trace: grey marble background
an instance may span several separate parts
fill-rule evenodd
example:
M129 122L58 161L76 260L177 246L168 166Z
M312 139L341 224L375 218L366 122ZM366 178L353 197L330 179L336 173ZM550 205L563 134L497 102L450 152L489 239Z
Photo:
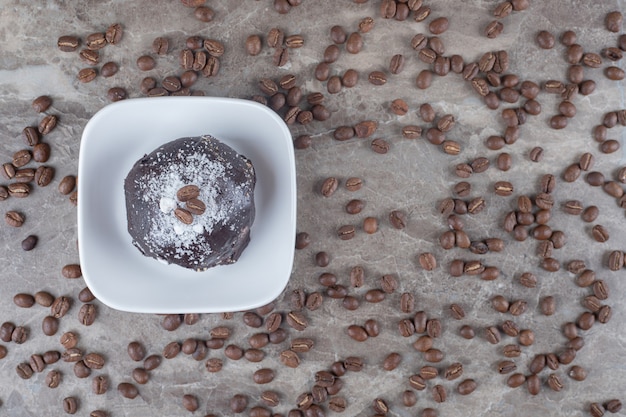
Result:
M20 135L23 127L37 124L42 116L31 110L31 100L47 93L55 100L48 113L59 115L59 125L45 140L51 145L55 180L46 188L35 188L31 197L0 202L1 211L19 210L28 218L20 229L1 224L0 319L28 327L29 337L25 344L5 343L9 355L0 361L0 415L19 417L63 414L61 399L70 395L80 399L79 416L101 407L113 416L189 415L181 403L183 394L197 395L201 408L193 415L232 415L227 402L236 393L249 395L249 407L261 405L260 394L269 388L280 393L282 403L272 411L286 416L299 394L312 389L315 371L328 369L333 362L356 354L365 357L365 370L343 376L347 416L374 415L372 400L379 397L390 403L390 416L414 416L427 407L436 408L440 416L495 415L588 416L589 403L618 398L625 402L626 284L623 271L611 272L606 267L606 255L613 249L625 250L624 213L600 188L592 188L581 179L569 184L561 181L562 170L586 151L596 155L596 169L609 177L626 164L623 149L609 156L600 152L590 133L606 112L625 108L623 83L606 80L602 69L585 69L585 76L598 82L595 94L573 99L579 113L563 131L550 130L548 120L557 110L558 98L541 92L542 114L528 119L518 142L501 150L511 153L514 167L504 174L493 166L497 152L485 149L483 140L504 130L498 111L489 111L459 76L435 77L431 87L423 92L414 86L415 75L426 67L409 45L413 34L427 31L427 22L385 20L380 17L378 1L305 1L286 15L278 15L270 0L208 1L215 12L214 22L201 23L178 1L40 1L0 0L0 163L10 161L14 152L26 147ZM346 311L339 300L326 298L321 309L305 312L311 326L301 333L287 327L288 341L264 348L266 355L261 363L227 360L222 350L209 351L209 356L225 359L221 373L208 374L203 363L182 354L155 369L135 400L123 399L115 389L119 382L132 382L131 372L137 365L125 354L128 342L139 340L150 354L161 353L167 343L192 337L208 340L210 328L224 324L233 331L229 342L248 348L248 336L263 330L244 326L241 313L226 321L219 315L201 315L199 323L170 332L163 330L160 316L132 314L112 310L96 301L99 316L91 327L82 326L77 319L82 279L69 280L60 276L63 265L78 262L76 208L56 190L62 176L76 174L82 129L93 114L107 104L106 91L120 85L133 97L140 97L139 82L145 76L179 75L178 55L189 35L221 40L227 46L219 76L200 80L193 88L210 95L246 98L258 93L257 82L262 77L278 78L292 72L306 93L326 90L311 74L330 41L330 27L341 24L350 33L366 15L375 18L375 28L364 36L364 49L359 55L342 54L331 70L338 75L353 67L362 74L357 86L325 98L333 117L326 121L291 127L293 136L311 134L313 146L296 152L298 195L297 231L310 233L311 245L297 252L290 284L276 302L275 311L290 312L289 295L293 290L324 291L316 279L324 270L336 274L341 284L349 286L349 269L358 264L366 270L366 286L348 291L362 301L358 311ZM535 331L537 341L515 360L519 371L528 374L527 365L535 354L560 351L566 342L559 329L584 311L580 301L590 290L577 287L570 272L544 272L535 253L537 241L514 242L500 227L505 213L515 207L515 197L496 197L491 191L494 181L509 180L515 185L515 195L536 193L538 180L546 172L558 177L555 202L577 199L601 208L597 222L611 230L610 241L598 244L590 236L589 225L555 207L550 226L567 234L567 245L554 254L563 263L580 258L609 285L613 319L581 333L586 343L573 362L589 370L587 381L577 382L566 376L571 365L558 368L566 387L558 394L543 384L540 394L531 397L524 387L510 389L496 369L504 345L515 341L507 336L496 346L485 341L483 329L511 317L493 312L489 300L495 295L527 300L530 308L515 323ZM493 41L482 36L482 28L491 20L496 1L428 1L433 16L449 16L451 28L441 36L448 55L461 54L467 62L478 60L484 52L506 49L510 57L510 72L538 83L567 77L563 46L559 43L551 50L539 50L533 38L543 28L557 36L571 28L586 51L599 52L602 48L616 45L618 35L604 29L605 13L626 7L624 1L533 1L529 10L504 18L505 32ZM448 401L435 404L429 389L418 393L418 403L409 409L401 404L401 393L408 388L408 377L428 363L410 346L417 336L402 338L396 322L409 316L398 311L401 292L415 293L418 309L442 320L445 332L435 345L446 354L438 369L457 361L464 364L464 378L475 378L479 387L467 398L456 393L457 381L434 380L448 389ZM478 215L462 217L472 240L498 236L507 242L504 252L478 256L461 249L441 250L437 238L448 227L434 207L456 184L453 166L486 155L493 167L471 178L474 196L484 195L488 207ZM81 85L75 75L84 65L75 53L62 53L55 47L58 36L69 34L85 37L119 21L126 31L120 44L102 49L103 61L117 61L121 70L113 77ZM36 353L62 349L58 338L65 331L76 331L82 351L103 353L107 365L84 380L75 377L71 364L60 361L26 381L16 375L15 366ZM405 124L427 125L415 114L420 104L430 102L439 116L451 112L458 122L448 136L461 142L464 152L452 158L424 139L406 140L399 133ZM40 323L50 310L40 306L22 310L12 303L14 293L43 291L73 297L74 303L55 336L44 336ZM287 34L303 34L305 46L291 52L289 64L279 69L272 65L272 50L265 45L259 57L247 56L242 43L249 34L265 36L271 27L280 27ZM392 146L386 156L371 152L368 140L335 141L331 136L335 127L368 119L380 122L376 137L384 137ZM454 258L477 259L501 268L500 278L487 282L474 277L451 278L446 267ZM296 370L283 366L277 357L293 337L313 337L315 345ZM170 39L171 53L157 59L157 67L146 75L135 67L136 57L151 52L152 40L159 35ZM363 178L365 187L351 194L341 186L331 198L322 198L316 190L320 181L329 176ZM407 56L406 70L378 88L365 81L367 72L387 69L390 57L398 52ZM378 287L382 274L395 274L400 288L378 305L363 301L365 290ZM373 318L379 320L382 334L361 344L346 335L347 326ZM274 368L277 377L265 387L252 383L252 372L262 367ZM428 250L436 255L439 265L432 273L419 269L416 256ZM109 376L111 387L105 395L91 394L91 379L100 373ZM548 318L537 311L538 300L552 294L557 300L557 313ZM405 230L392 229L387 214L396 208L409 213ZM394 351L402 354L402 364L390 373L381 369L382 358ZM540 282L536 289L523 288L515 279L524 271L536 272ZM411 110L404 117L391 114L388 106L394 98L405 98ZM357 235L351 241L339 241L335 230L344 223L357 225ZM43 382L49 369L61 370L64 379L57 389L48 389ZM367 215L379 218L379 232L368 236L359 227ZM366 201L362 214L351 216L343 210L352 197ZM39 245L29 253L21 250L20 241L30 233L39 236ZM528 151L536 145L545 148L545 159L536 165L528 160ZM453 302L465 307L466 318L453 321L447 308ZM323 250L332 255L327 268L314 266L314 254ZM472 340L462 339L457 332L462 324L473 325L478 335ZM623 127L611 128L609 135L624 144Z

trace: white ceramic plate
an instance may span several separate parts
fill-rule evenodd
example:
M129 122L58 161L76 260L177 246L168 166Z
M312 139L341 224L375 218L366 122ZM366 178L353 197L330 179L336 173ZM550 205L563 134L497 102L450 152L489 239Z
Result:
M296 204L296 187L294 153L290 132L282 120L271 110L253 101L236 99L201 97L167 97L124 100L103 108L87 124L82 135L78 173L78 237L81 267L86 284L99 300L110 307L124 311L148 313L204 313L248 310L267 304L279 295L287 284L292 268L295 244ZM174 265L168 265L143 255L133 244L127 229L124 189L124 179L136 161L162 144L183 137L198 136L209 133L252 160L257 177L255 192L256 217L251 230L251 241L235 264L215 267L203 272L197 272Z

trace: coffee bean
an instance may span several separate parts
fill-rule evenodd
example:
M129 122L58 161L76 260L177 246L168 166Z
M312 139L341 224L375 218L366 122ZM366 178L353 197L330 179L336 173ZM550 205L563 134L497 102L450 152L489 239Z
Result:
M77 412L78 408L78 400L74 397L67 397L63 399L63 410L68 414L74 414Z
M614 399L607 401L604 405L605 409L610 412L613 413L618 413L622 408L622 402L618 399Z
M541 386L541 382L539 378L536 374L531 374L526 378L526 382L528 393L532 395L536 395L539 393Z
M503 23L497 20L493 20L485 27L484 31L483 31L486 37L492 39L496 38L499 34L501 34L504 28L504 27Z
M219 58L223 55L225 51L225 47L220 41L213 39L205 39L203 42L203 46L206 51L212 56Z
M280 67L285 66L289 60L289 53L287 48L281 47L276 47L275 50L273 57L273 62L275 66Z
M600 149L603 153L608 154L615 152L620 148L620 144L618 140L610 139L605 141L600 144Z
M495 311L502 313L506 313L509 309L510 304L508 300L502 296L501 295L497 295L491 299L491 305Z
M23 214L16 211L10 210L5 213L5 220L6 224L12 227L20 227L24 224L25 220L25 216Z
M126 382L123 382L118 384L117 389L120 394L121 395L125 398L132 399L136 398L139 393L137 388L134 384Z
M384 72L380 71L373 71L369 73L368 77L368 81L372 84L377 86L381 86L387 83L387 78Z
M59 326L59 324L58 319L52 316L45 316L42 322L42 330L45 335L50 336L51 336L57 333Z
M57 41L57 45L60 50L64 52L71 52L76 51L80 43L80 38L70 35L64 35L59 37Z
M463 338L468 339L473 339L475 335L475 333L472 327L468 325L464 325L459 329L459 333Z
M609 233L607 229L603 226L601 225L595 225L591 230L591 234L594 239L598 242L605 242L609 240Z
M147 55L142 55L144 56L141 56L136 60L136 64L138 68L142 71L148 71L154 69L156 66L156 61L151 56Z
M609 305L605 305L601 307L597 313L597 319L600 323L604 324L608 323L612 316L612 309Z
M404 229L406 226L406 216L403 211L398 210L394 210L390 213L389 218L389 220L392 226L397 229Z
M438 35L444 32L448 29L449 25L449 23L448 18L444 17L440 17L431 21L429 25L429 31L433 34Z
M611 32L615 32L616 33L621 31L623 19L622 13L618 11L613 11L606 14L605 21L606 29Z
M477 383L472 379L466 379L459 383L457 387L457 392L461 395L468 395L475 391L477 387Z
M274 371L268 368L263 368L254 372L253 377L253 381L258 384L265 384L269 383L273 380L275 375Z
M614 66L610 66L605 69L605 74L608 79L617 81L619 80L623 80L625 76L625 72L621 68Z
M320 189L321 194L325 197L330 197L336 190L339 184L338 178L334 177L327 177L322 183Z
M609 293L608 288L606 284L603 280L596 280L592 285L592 290L594 294L595 297L600 300L606 300L608 297Z
M54 176L54 168L42 165L36 169L34 176L34 180L37 185L41 187L44 187L50 184Z
M485 337L488 342L492 344L496 344L500 342L501 338L500 332L496 326L490 326L485 329Z
M411 390L405 390L402 394L402 401L403 405L407 407L411 407L417 403L417 396L415 392Z
M92 304L83 304L80 309L78 315L79 322L86 326L89 326L93 324L97 313L96 306Z

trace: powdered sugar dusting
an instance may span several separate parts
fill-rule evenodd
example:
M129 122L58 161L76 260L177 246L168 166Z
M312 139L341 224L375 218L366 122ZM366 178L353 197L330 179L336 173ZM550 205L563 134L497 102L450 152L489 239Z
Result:
M232 166L229 162L208 154L203 146L194 146L194 142L186 142L175 152L166 153L158 151L152 154L152 158L142 161L146 169L143 174L135 179L134 185L147 207L154 207L150 214L149 225L144 242L154 253L159 253L162 248L174 248L174 258L180 259L195 254L196 263L202 263L205 257L213 252L206 236L238 213L243 205L251 200L250 189L236 183L230 178ZM178 201L176 197L177 191L185 185L197 185L200 190L199 200L205 203L206 209L202 215L193 215L192 224L184 224L173 214L176 208L185 208L185 203ZM234 225L230 223L229 228L233 230Z

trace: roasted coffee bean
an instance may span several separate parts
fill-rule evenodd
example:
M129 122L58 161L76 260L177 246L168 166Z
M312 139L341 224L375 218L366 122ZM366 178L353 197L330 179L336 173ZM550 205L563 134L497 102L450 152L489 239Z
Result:
M592 286L592 290L594 294L598 299L603 300L607 299L609 295L609 292L607 284L602 280L598 280L594 282Z
M543 370L546 365L546 356L543 354L536 354L532 360L529 365L529 369L531 373L536 374L537 374Z
M342 44L346 42L347 36L346 32L345 31L341 26L336 25L331 28L330 32L330 36L332 40L335 44Z
M45 335L50 336L51 336L57 333L59 326L59 324L58 319L52 316L45 316L42 322L42 330Z
M64 35L59 37L57 41L57 45L59 49L64 52L71 52L76 51L80 43L80 38L74 36L68 35Z
M86 326L90 326L94 323L97 312L95 304L87 304L83 304L80 309L78 314L78 318L80 323Z
M257 333L249 337L248 341L251 347L257 349L259 349L265 347L268 343L269 345L269 335L266 333Z
M587 371L582 367L577 365L573 365L570 369L567 374L569 377L576 381L584 381L587 377Z
M528 288L535 288L538 280L536 275L532 273L528 272L527 272L520 274L519 280L520 284Z
M405 59L403 55L401 54L395 54L397 55L393 55L390 61L389 68L390 73L394 74L395 75L400 74L403 70L405 66Z
M593 325L595 321L595 317L592 313L588 312L583 312L578 318L576 323L579 328L583 330L589 330Z
M368 335L367 332L364 327L357 325L349 325L347 331L348 335L353 339L357 341L362 342L368 339Z
M618 140L610 139L605 141L600 144L600 149L603 153L608 154L615 152L620 148L620 144Z
M156 61L151 56L147 55L142 55L144 56L141 56L136 60L136 64L138 68L142 71L148 71L154 69L156 66Z
M415 328L413 322L409 319L403 319L398 323L398 327L400 335L404 337L408 337L412 336L415 332Z
M120 394L121 395L125 398L132 399L136 398L139 393L137 388L134 384L126 382L121 382L123 383L118 384L117 389Z
M449 23L448 18L444 17L440 17L431 21L429 25L429 31L433 34L438 35L444 32L448 29L449 25Z
M596 225L592 228L591 233L593 238L598 242L605 242L609 240L609 233L607 229L603 226L601 225Z
M327 177L322 183L320 189L320 193L325 197L330 197L336 190L339 184L339 180L335 177Z
M391 274L385 274L380 278L380 282L381 288L385 293L390 294L394 292L398 287L398 283L396 278Z
M26 144L30 146L34 146L39 143L40 139L40 136L37 128L30 126L25 128L24 128L22 132L22 136Z
M300 250L306 248L310 243L310 235L306 232L300 232L296 234L296 239L295 248ZM324 193L324 189L322 189L322 193Z
M268 368L263 368L254 372L253 377L253 381L258 384L265 384L269 383L273 380L275 375L274 371Z
M35 303L35 299L31 294L25 293L19 293L14 295L13 300L15 305L22 308L28 308L32 307Z
M340 239L343 240L348 240L352 239L355 235L356 231L355 227L351 225L343 225L337 230L337 234Z
M606 14L605 21L606 29L611 32L616 32L614 33L620 32L622 28L623 18L622 13L618 11L613 11Z
M14 227L21 227L26 219L26 218L23 214L13 210L8 210L4 215L4 220L9 226Z
M424 354L424 360L428 362L430 362L437 363L442 361L444 356L442 351L438 349L428 349Z
M394 210L390 213L389 218L389 220L392 226L397 229L404 229L406 226L406 216L403 211L398 210Z
M101 355L97 353L90 353L86 355L85 355L83 359L84 364L90 369L100 369L104 368L105 360L102 355Z
M427 253L421 253L418 258L420 266L426 270L426 271L430 271L434 270L437 266L437 260L433 254L429 252L425 252Z
M387 83L387 78L384 72L380 71L373 71L369 73L368 77L368 81L372 84L376 86L381 86Z
M46 364L43 359L42 355L36 354L34 354L30 356L29 360L29 364L31 368L34 372L41 373L45 368Z
M348 37L346 41L345 46L347 52L353 54L358 54L361 50L363 46L363 40L361 34L358 32L352 32Z
M519 373L516 373L512 375L507 379L507 385L512 388L516 388L522 385L526 382L526 378L523 374Z
M296 352L292 350L286 350L280 353L280 359L283 364L291 368L296 368L298 367L300 363L300 359Z
M521 355L521 350L519 346L517 345L510 344L505 346L504 345L503 352L504 356L509 358L518 357Z
M500 332L496 326L491 326L485 329L485 337L488 342L492 344L496 344L500 342L501 338Z
M463 338L468 339L473 339L475 335L475 333L472 327L468 325L464 325L460 328L459 333Z
M57 388L60 384L62 377L61 373L57 370L50 370L46 376L45 381L46 386L50 388Z
M427 335L423 335L418 338L413 344L413 348L418 351L421 352L425 352L431 349L433 345L433 338Z
M587 173L586 179L587 183L592 186L602 186L605 182L605 178L603 174L599 172L595 171L594 171Z
M147 371L150 371L155 369L160 365L161 361L161 356L157 355L149 355L144 361L144 365L143 369Z
M54 176L54 169L48 166L40 165L36 170L34 176L34 180L37 185L41 187L44 187L50 184Z
M533 375L529 375L526 379L526 382L528 393L532 395L537 395L540 391L541 386L541 382L539 378L536 374L531 374Z
M84 49L79 52L79 56L82 61L89 65L90 65L94 66L99 64L100 60L100 56L98 52L98 51L91 50L87 49Z
M182 323L182 316L178 314L168 314L164 316L161 324L164 329L168 331L173 331L177 329Z
M517 369L517 367L513 361L505 360L499 363L497 367L499 373L502 374L507 374L513 372Z
M595 81L591 80L585 80L580 84L579 88L579 92L583 95L588 95L594 92L596 87L596 85Z
M426 381L419 375L412 375L409 379L409 385L414 389L420 391L424 390L426 387Z
M620 184L616 181L608 181L603 184L603 189L606 193L612 197L619 199L620 198L625 194L624 190Z
M402 401L403 405L407 407L411 407L417 403L417 396L415 392L411 390L405 390L402 394Z
M388 354L383 361L382 368L387 371L391 371L397 368L401 362L402 358L400 354L396 352L391 352L393 353Z
M487 24L487 25L484 30L484 33L487 38L493 39L500 35L504 29L504 27L503 23L497 20L494 20Z
M612 315L612 308L607 305L603 305L597 313L597 319L600 323L605 324L611 319Z
M235 394L230 400L229 404L230 406L231 411L235 413L240 413L244 411L247 407L248 403L248 397L243 394Z
M65 413L70 414L74 414L77 412L78 408L78 400L74 397L67 397L63 399L63 409Z
M18 364L16 368L16 372L19 377L23 379L29 379L33 376L33 371L31 367L28 363L24 362L19 364Z
M477 387L477 383L472 379L464 379L457 387L457 392L461 395L468 395L475 391Z
M77 348L69 348L64 351L61 356L64 362L75 363L81 361L83 357L83 354L81 350Z
M514 337L518 336L520 332L519 326L512 321L511 320L507 320L502 323L501 327L503 332L509 336Z
M298 331L301 331L308 327L308 322L305 316L301 312L297 311L291 311L286 317L288 325Z
M604 404L605 409L610 412L613 413L618 413L622 408L622 402L617 399L613 399L608 401Z
M546 296L541 299L539 307L542 314L547 315L545 316L550 316L554 314L556 310L556 302L553 296Z
M415 315L413 320L415 328L416 333L422 333L426 332L428 319L426 313L423 311L418 311Z
M528 304L526 301L522 300L519 300L512 302L510 306L509 307L509 313L510 313L514 316L518 316L524 313L525 313L528 308Z

